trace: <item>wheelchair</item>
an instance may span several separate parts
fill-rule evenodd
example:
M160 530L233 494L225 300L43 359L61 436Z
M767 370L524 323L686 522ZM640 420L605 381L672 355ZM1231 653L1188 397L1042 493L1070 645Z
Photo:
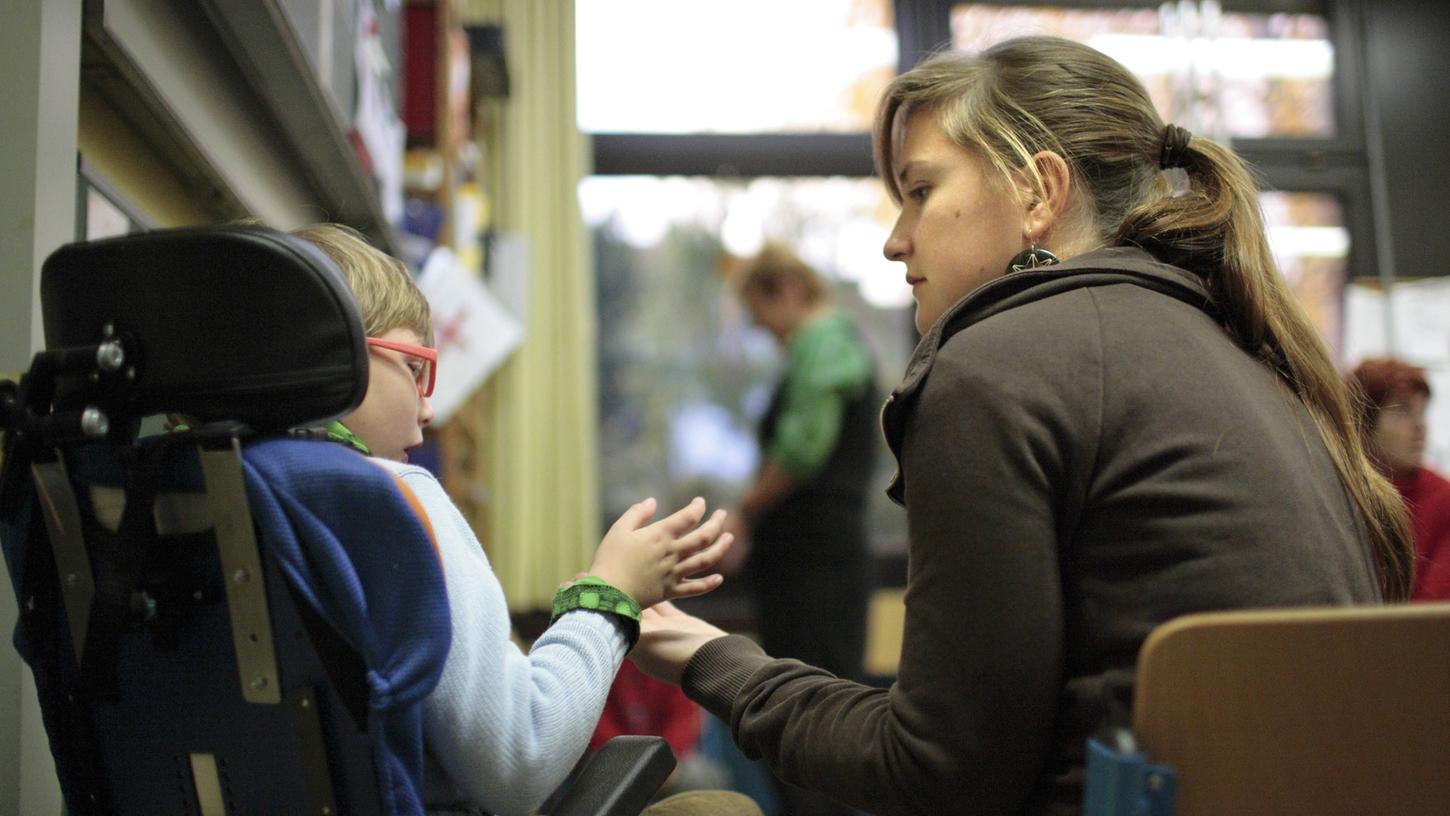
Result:
M0 542L20 612L13 643L33 672L63 796L70 814L398 814L423 812L422 701L439 680L451 637L444 584L429 534L389 474L309 430L356 408L367 391L368 358L361 318L339 270L319 249L298 238L256 226L160 231L60 248L42 266L41 297L46 347L17 382L0 382L0 428L5 434L0 480ZM659 737L618 737L593 755L551 814L637 814L673 769L674 757ZM156 416L185 416L185 429L162 430Z

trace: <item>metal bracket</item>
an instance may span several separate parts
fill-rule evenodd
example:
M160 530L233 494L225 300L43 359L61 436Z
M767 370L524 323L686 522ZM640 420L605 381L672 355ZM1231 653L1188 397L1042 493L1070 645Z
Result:
M63 462L58 459L52 462L33 463L31 469L38 496L41 503L51 545L77 663L81 662L86 640L90 613L95 593L94 579L84 539L77 502Z
M321 816L335 816L339 813L334 795L324 734L315 693L312 687L303 687L289 696L296 710L296 725L310 797L311 813Z
M200 450L199 454L227 592L227 602L243 695L247 702L279 704L282 697L262 566L245 489L241 464L240 443L233 437L229 447L218 450Z
M205 753L190 753L189 760L196 792L196 800L201 816L226 816L226 808L217 760L215 754Z

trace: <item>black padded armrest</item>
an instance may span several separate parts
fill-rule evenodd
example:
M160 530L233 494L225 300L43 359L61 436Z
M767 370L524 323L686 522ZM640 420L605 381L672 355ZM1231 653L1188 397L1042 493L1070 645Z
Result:
M664 738L652 736L625 735L612 738L589 757L561 800L550 812L550 816L636 816L648 805L675 767L677 761Z
M127 345L127 365L136 371L111 410L136 417L165 412L183 413L203 422L235 420L261 430L277 430L329 420L356 408L366 392L368 365L364 329L354 300L337 266L312 243L268 228L236 226L164 231L68 245L51 254L42 268L41 295L47 349L93 346L103 340L108 324ZM57 405L89 399L83 380L57 383Z

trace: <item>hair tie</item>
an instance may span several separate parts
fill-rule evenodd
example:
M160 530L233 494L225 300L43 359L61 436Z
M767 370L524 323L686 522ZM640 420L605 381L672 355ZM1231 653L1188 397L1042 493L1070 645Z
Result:
M1174 124L1168 124L1165 128L1161 147L1159 164L1161 169L1168 169L1184 167L1186 163L1189 142L1192 136L1189 131Z

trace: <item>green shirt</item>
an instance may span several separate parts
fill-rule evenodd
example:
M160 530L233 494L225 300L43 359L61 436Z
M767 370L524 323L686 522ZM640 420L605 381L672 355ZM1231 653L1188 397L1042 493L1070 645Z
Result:
M846 406L869 387L872 374L871 360L848 315L831 309L817 316L795 331L787 346L786 383L781 411L765 451L766 457L796 478L808 478L816 473L828 460L839 438Z

